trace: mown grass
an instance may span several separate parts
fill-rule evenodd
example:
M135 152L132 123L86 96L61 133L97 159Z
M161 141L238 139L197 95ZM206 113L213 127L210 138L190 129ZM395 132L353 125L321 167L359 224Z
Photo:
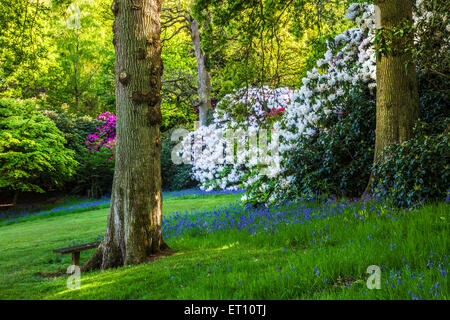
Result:
M49 218L0 227L0 298L5 299L422 299L449 299L448 275L449 259L449 205L444 203L431 205L412 211L398 212L377 203L343 205L338 203L304 205L314 210L315 216L303 220L294 217L295 206L291 205L284 211L280 207L279 221L271 228L252 230L231 228L212 231L206 228L194 227L177 236L169 237L169 245L179 253L147 264L81 274L81 289L69 290L66 285L67 276L53 279L45 279L35 274L65 271L70 263L70 256L53 255L52 249L65 246L75 239L86 240L105 231L107 209ZM208 210L235 201L240 195L216 195L200 199L175 199L165 201L165 213L188 210ZM382 267L380 290L370 290L366 287L367 269L371 264ZM81 261L86 261L93 252L82 252Z

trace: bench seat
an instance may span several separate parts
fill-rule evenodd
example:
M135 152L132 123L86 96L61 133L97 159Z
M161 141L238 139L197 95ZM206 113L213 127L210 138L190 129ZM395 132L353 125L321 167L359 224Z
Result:
M53 250L53 252L60 255L72 253L72 264L78 266L80 265L80 252L82 251L91 249L96 248L100 245L101 242L93 242L95 243L91 243L70 247L69 247L58 249Z

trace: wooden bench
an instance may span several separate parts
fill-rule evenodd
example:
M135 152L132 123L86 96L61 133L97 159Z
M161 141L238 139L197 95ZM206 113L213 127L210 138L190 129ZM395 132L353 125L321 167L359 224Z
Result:
M93 242L95 243L90 243L76 246L58 249L53 250L53 252L60 255L72 253L72 264L78 266L80 265L80 252L82 251L91 249L96 248L100 245L101 242Z

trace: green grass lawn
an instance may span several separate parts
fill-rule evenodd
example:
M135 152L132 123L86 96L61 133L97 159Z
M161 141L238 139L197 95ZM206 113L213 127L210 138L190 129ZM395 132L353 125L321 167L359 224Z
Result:
M35 274L65 272L71 261L70 255L60 256L52 253L53 249L67 246L74 240L87 241L106 230L107 209L102 209L37 219L0 227L0 299L411 299L415 298L434 299L449 299L448 273L449 259L449 205L443 203L408 212L394 213L380 205L373 204L373 210L344 207L341 215L309 220L303 224L296 223L277 226L275 233L228 230L211 233L194 232L171 238L169 244L177 253L150 263L111 270L81 273L81 289L69 290L66 285L67 276L56 278L44 278ZM236 202L241 195L213 195L195 199L170 199L164 201L164 214L169 215L174 212L210 210ZM382 267L380 290L370 290L366 288L367 268L370 264ZM87 261L93 250L81 253L81 263ZM322 210L319 204L311 204L311 207ZM372 214L376 208L381 214ZM326 205L324 212L333 206Z

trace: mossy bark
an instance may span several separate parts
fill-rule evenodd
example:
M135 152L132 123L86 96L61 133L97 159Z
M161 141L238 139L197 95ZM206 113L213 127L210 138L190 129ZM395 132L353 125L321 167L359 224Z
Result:
M161 0L114 0L112 7L115 18L113 29L116 58L115 63L117 130L116 141L116 158L111 202L104 239L93 257L83 266L83 270L99 268L103 269L146 262L150 255L167 248L163 239L161 227L162 211L161 173L160 154L161 150L160 133L161 114L160 107L161 78L163 71L161 56L160 27L160 14Z

